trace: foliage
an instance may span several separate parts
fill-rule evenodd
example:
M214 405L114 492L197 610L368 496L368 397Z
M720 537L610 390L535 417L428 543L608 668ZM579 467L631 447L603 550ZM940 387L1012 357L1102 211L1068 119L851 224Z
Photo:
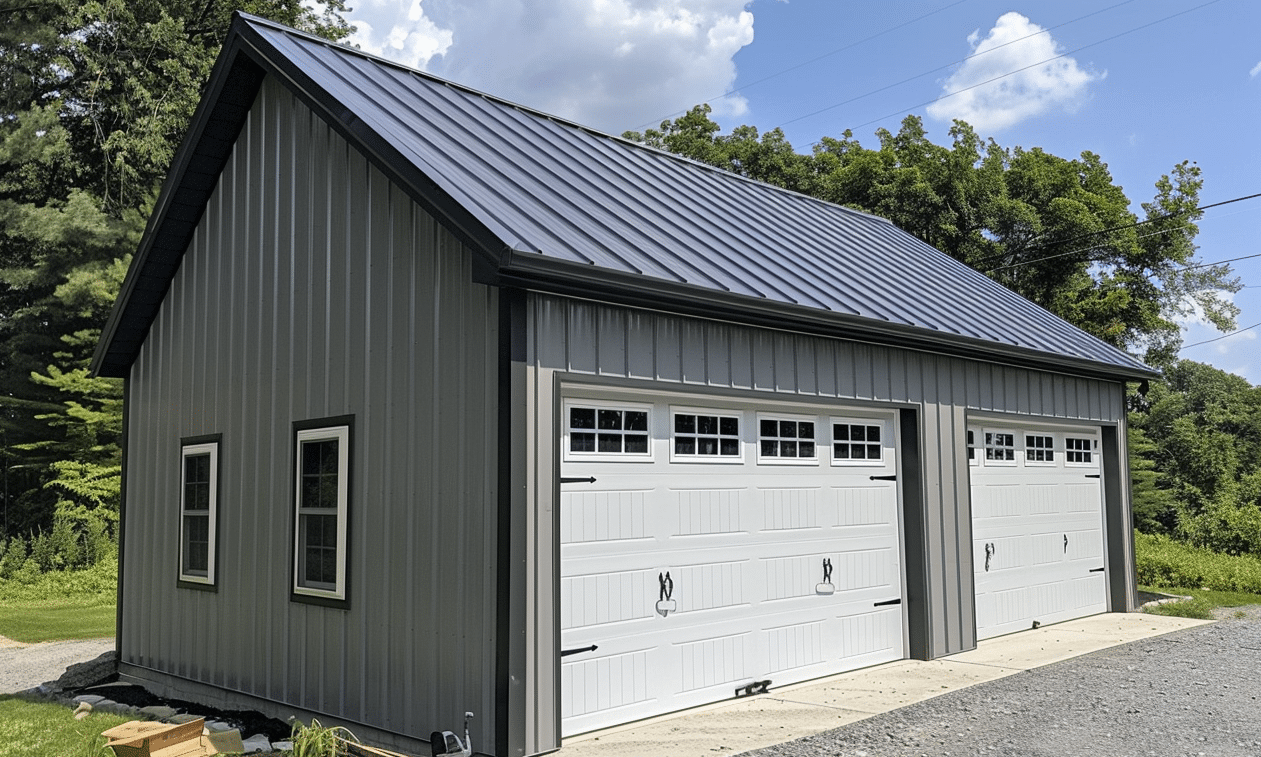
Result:
M353 31L344 20L345 0L327 0L310 6L302 0L36 0L0 5L0 165L0 447L12 493L5 505L5 536L54 529L54 514L70 518L72 528L86 534L103 524L110 529L117 507L121 389L117 381L88 377L87 366L162 181L200 99L201 92L236 10L263 16L338 41Z
M1147 532L1171 534L1191 544L1229 554L1250 554L1261 558L1261 389L1234 375L1203 364L1183 360L1168 367L1162 381L1154 382L1145 397L1132 396L1129 422L1131 437L1131 463L1136 473L1133 496L1137 527Z
M108 558L88 568L41 573L36 569L25 572L23 566L34 567L33 560L27 559L12 573L0 578L0 608L43 606L62 606L68 604L83 606L97 606L111 604L116 600L118 569L116 556L112 554Z
M847 130L841 138L823 137L809 155L796 153L778 128L760 135L755 127L741 126L724 136L703 105L656 129L625 133L625 137L751 178L879 215L1114 346L1145 351L1149 362L1162 366L1175 356L1181 333L1174 319L1196 309L1223 331L1233 327L1237 308L1218 294L1241 288L1226 266L1197 266L1194 242L1201 180L1198 166L1184 161L1156 180L1152 202L1143 203L1141 218L1129 209L1130 202L1099 156L1085 151L1076 159L1059 158L1038 148L1006 147L982 140L968 124L957 120L949 131L950 147L931 143L919 117L907 116L897 133L878 130L879 148L865 148Z
M1168 616L1209 620L1213 618L1214 605L1205 599L1192 597L1191 599L1165 603L1144 608L1144 613Z
M94 712L82 721L75 720L71 709L60 704L29 701L14 697L0 695L0 757L59 757L101 754L96 748L100 743L99 734L103 731L129 721L130 717Z
M291 739L294 757L342 757L349 754L347 741L359 741L352 732L343 726L324 726L315 718L308 726L295 718L293 722Z
M1229 591L1261 594L1261 559L1245 555L1235 556L1222 554L1180 543L1165 535L1135 533L1136 562L1138 583L1159 587L1188 587L1219 591Z

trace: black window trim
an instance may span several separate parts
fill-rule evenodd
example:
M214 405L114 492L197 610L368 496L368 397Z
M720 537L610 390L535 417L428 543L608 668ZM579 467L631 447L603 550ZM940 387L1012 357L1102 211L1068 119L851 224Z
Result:
M176 532L176 587L180 588L217 593L220 581L220 548L219 539L220 505L222 486L223 433L215 433L180 438L177 505ZM211 561L209 575L205 580L185 577L183 570L184 528L185 450L190 447L210 445L215 445L211 475L214 482L214 495L209 520L210 555Z
M355 416L352 414L296 421L292 423L290 442L290 465L288 470L291 490L288 504L291 518L289 576L288 580L290 601L345 610L350 608L350 587L353 569L351 557L354 472L354 426ZM331 431L345 427L346 436L346 469L344 523L338 525L345 530L345 552L338 556L344 566L340 594L311 589L299 589L298 584L299 490L298 481L300 460L299 453L299 432L327 429Z

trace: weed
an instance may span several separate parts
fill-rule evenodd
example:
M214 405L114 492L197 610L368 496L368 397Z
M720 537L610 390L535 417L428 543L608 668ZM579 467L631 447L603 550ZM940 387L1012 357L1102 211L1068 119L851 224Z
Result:
M295 718L293 722L291 740L293 744L293 757L343 757L349 753L346 741L359 741L350 730L341 726L323 726L314 718L308 726Z
M1261 559L1248 555L1228 555L1190 546L1173 540L1166 536L1135 533L1135 543L1138 583L1161 587L1194 587L1223 592L1243 592L1261 595Z
M1204 598L1194 598L1176 602L1170 602L1145 608L1145 613L1186 618L1207 619L1212 619L1212 610L1214 605Z

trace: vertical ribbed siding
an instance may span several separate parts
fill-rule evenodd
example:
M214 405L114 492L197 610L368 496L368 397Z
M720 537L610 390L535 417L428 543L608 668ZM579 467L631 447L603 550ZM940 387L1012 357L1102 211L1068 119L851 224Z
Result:
M538 579L531 621L538 651L535 669L542 703L531 724L541 744L551 743L557 710L546 711L549 695L555 692L552 617L557 610L551 582L559 567L554 541L555 405L556 373L657 381L669 385L784 393L848 401L888 403L916 408L922 426L925 542L922 546L928 579L928 642L933 658L964 650L976 643L966 431L968 412L990 412L1116 425L1124 418L1121 387L1116 383L1040 372L925 353L674 316L538 294L529 299L530 412L535 431L531 450L534 478L530 483L534 514L532 566Z
M492 744L494 725L497 299L492 289L471 283L470 252L288 92L271 80L266 81L130 377L127 526L122 662L425 740L431 730L457 726L465 710L475 710L474 739ZM353 414L347 610L291 602L293 421ZM180 437L221 432L217 592L176 589Z

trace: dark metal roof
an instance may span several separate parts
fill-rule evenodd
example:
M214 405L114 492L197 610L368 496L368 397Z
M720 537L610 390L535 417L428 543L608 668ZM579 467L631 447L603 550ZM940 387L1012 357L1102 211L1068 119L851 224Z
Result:
M755 323L1111 378L1144 378L1158 375L1137 359L1096 339L886 221L609 136L254 17L240 16L236 20L200 110L179 154L93 363L103 375L126 375L214 184L205 177L217 174L244 120L243 98L256 92L264 73L281 79L394 180L474 247L479 280Z

